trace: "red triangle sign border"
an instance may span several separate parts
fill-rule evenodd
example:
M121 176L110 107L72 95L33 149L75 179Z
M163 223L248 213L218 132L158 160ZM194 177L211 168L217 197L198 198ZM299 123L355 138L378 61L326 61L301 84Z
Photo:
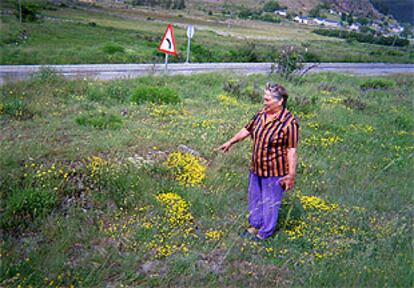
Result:
M158 47L158 51L162 52L176 56L176 48L174 36L173 32L173 28L171 24L168 24L167 28L161 41ZM173 51L168 50L164 49L161 48L162 45L166 38L169 31L170 31L172 43Z

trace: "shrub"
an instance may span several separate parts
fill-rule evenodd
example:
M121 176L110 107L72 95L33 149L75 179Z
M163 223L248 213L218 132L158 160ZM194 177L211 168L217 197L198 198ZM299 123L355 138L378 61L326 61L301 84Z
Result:
M408 130L408 131L413 129L414 123L413 119L402 114L397 116L396 116L393 121L394 125L400 129L403 130Z
M232 80L228 80L223 83L223 90L228 93L238 98L241 98L242 92L245 86L246 85L244 81L240 80L238 81Z
M395 86L395 82L391 80L385 79L370 79L360 85L360 89L362 90L375 89L387 89L391 88Z
M142 86L138 86L133 92L131 97L131 101L135 103L140 104L147 102L157 103L162 104L175 104L180 102L180 99L177 93L174 89L167 87Z
M236 97L240 100L247 100L252 102L253 103L257 103L261 101L262 100L263 92L258 86L257 82L254 83L252 87L247 86L246 82L241 80L237 81L233 80L229 80L223 83L223 90L232 96Z
M43 84L48 83L50 84L55 83L59 81L63 81L63 77L59 75L57 70L53 68L46 66L41 66L39 70L32 75L33 80L42 82Z
M96 114L90 113L85 115L81 115L76 118L76 123L82 126L92 127L98 129L117 129L122 128L123 124L122 119L119 115L110 114L102 112L103 113Z
M363 110L365 109L367 105L363 101L358 98L351 98L349 97L343 100L343 104L347 107L352 109Z
M297 220L301 219L305 214L304 209L299 198L295 194L291 193L290 193L285 197L283 197L281 205L281 209L280 207L278 217L277 223L278 222L277 228L278 230L284 228L294 221Z
M317 109L318 96L315 96L315 95L310 98L306 96L299 96L299 95L292 98L293 101L288 101L287 106L290 111L291 111L295 114L299 114L299 113L303 114L307 114L311 113Z
M36 3L21 1L21 13L22 21L27 22L32 22L38 19L39 15L39 12L41 7ZM17 0L16 2L16 7L15 14L18 19L20 16L20 10Z
M298 47L291 45L287 45L280 48L278 57L277 58L277 68L276 72L280 74L283 78L287 80L291 80L295 74L302 70L304 66L303 62L305 61L303 54Z
M26 104L21 100L15 98L13 99L3 101L5 102L0 102L0 115L5 115L11 118L18 120L25 120L30 119L32 118L34 114L28 109Z
M336 29L315 29L313 32L320 35L331 37L336 37L346 39L354 39L359 42L369 43L381 45L394 46L409 46L409 40L400 38L380 36L381 37L376 37L369 33L360 33L352 31L348 31Z
M102 47L102 51L108 54L123 53L125 52L125 48L117 44L113 43L107 43Z
M122 82L118 81L116 82L112 82L106 87L105 88L105 94L107 98L121 102L123 102L128 99L129 99L130 95L130 91L129 87L125 86Z
M199 45L201 44L193 43L196 41L192 41L191 46L191 58L192 62L213 62L218 61L218 60L212 51L204 45Z
M41 218L47 215L53 208L56 202L56 197L54 193L47 191L30 188L28 189L20 189L12 191L6 199L5 201L4 212L1 222L1 226L10 227L19 226L17 225L23 224L36 218Z

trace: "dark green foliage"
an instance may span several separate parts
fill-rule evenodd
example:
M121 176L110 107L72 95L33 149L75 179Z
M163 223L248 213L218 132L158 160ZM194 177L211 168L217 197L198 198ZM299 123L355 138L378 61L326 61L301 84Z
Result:
M249 101L253 103L259 103L262 99L263 92L258 85L257 81L253 83L253 86L248 86L246 82L242 80L237 81L235 80L228 80L223 83L223 90L228 93L228 94L237 98L244 101Z
M173 104L181 102L177 92L177 91L169 87L165 87L143 86L138 86L134 91L131 97L131 101L135 103L140 104L147 102L157 103L162 104Z
M154 0L156 1L150 0L132 0L131 4L133 5L140 6L149 6L154 7L158 6L161 7L168 9L176 9L180 10L186 8L185 1L186 0Z
M63 81L63 76L59 75L57 70L49 67L47 66L42 66L37 72L32 75L33 80L35 81L39 80L46 84L46 83L51 84L55 84L59 82L59 81Z
M362 90L375 89L387 89L392 88L395 86L395 82L391 80L385 79L370 79L360 85L360 89Z
M281 21L280 17L276 16L275 15L266 13L267 14L262 15L258 20L266 21L267 22L280 23Z
M293 220L297 220L304 216L305 212L298 197L297 198L295 194L290 193L290 194L284 196L282 200L281 209L280 207L277 221L278 222L277 226L277 230L285 228L289 228L287 225L288 222Z
M218 59L213 51L209 49L206 45L201 45L192 40L191 47L191 52L190 56L192 62L214 62L218 61Z
M277 60L277 71L284 79L289 80L293 79L294 76L303 69L304 64L302 63L305 61L304 57L304 53L298 47L291 45L287 45L280 48Z
M20 11L18 10L21 8L21 13L22 21L27 22L32 22L38 19L39 15L40 9L41 8L38 3L37 3L22 1L21 2L20 8L19 7L17 0L16 3L16 7L15 14L18 19L20 16Z
M101 84L95 85L88 85L86 92L86 96L88 100L97 102L110 104L113 103L121 103L126 101L130 96L130 89L128 86L124 85L119 81L115 81L105 85Z
M309 11L308 16L313 17L321 17L321 11L320 11L321 9L319 5L316 6Z
M413 118L405 115L397 115L394 119L393 123L396 127L400 129L409 131L413 129L414 123Z
M293 97L292 96L292 101L288 101L287 104L287 108L291 111L296 115L300 113L307 114L311 113L317 110L318 108L317 102L319 101L318 96L314 95L311 97L309 97L301 95L297 95Z
M364 102L359 98L353 98L349 97L345 99L344 98L343 104L347 107L353 109L360 110L364 110L366 107L367 106L365 102Z
M270 2L266 2L263 7L263 11L268 12L274 12L276 10L280 9L280 6L278 2L276 1L268 1Z
M76 123L82 126L92 127L98 129L112 129L114 130L122 128L123 124L122 118L120 116L112 114L101 112L103 113L90 113L85 115L81 115L79 116L75 119Z
M336 29L315 29L313 32L320 35L332 37L336 37L346 39L354 39L359 42L369 43L374 44L389 46L399 46L401 47L409 45L409 40L400 38L380 36L381 37L376 37L368 33L360 33L352 31L348 31Z
M56 197L54 193L49 191L31 188L26 189L20 189L12 190L4 202L4 211L1 218L0 223L2 227L10 227L17 226L21 224L26 224L36 218L40 218L46 216L53 208L56 202Z
M11 99L7 99L3 100L3 98L0 102L0 118L2 114L12 119L21 120L26 120L32 118L34 114L31 112L23 100L17 99L18 98L13 98Z
M103 52L107 53L108 54L123 53L125 52L125 48L117 44L113 43L106 43L102 48Z

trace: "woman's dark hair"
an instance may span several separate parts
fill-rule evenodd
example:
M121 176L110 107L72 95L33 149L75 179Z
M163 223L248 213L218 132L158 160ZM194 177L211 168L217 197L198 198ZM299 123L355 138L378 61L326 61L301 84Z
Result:
M268 82L265 85L265 90L270 92L272 97L276 99L276 100L280 100L283 99L282 105L284 106L282 107L286 107L286 103L288 98L288 94L285 88L281 85L276 83Z

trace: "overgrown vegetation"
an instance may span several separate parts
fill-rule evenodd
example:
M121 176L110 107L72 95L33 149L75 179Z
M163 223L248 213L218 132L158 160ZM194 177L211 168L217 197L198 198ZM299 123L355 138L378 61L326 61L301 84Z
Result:
M106 10L95 7L82 6L82 9L54 6L55 11L42 5L40 11L42 16L41 21L19 23L14 15L2 15L0 19L2 27L0 38L1 64L73 64L96 63L163 63L164 55L155 50L165 30L165 25L160 23L165 15L153 12L146 12L140 9L134 10L112 10L110 16ZM258 21L252 26L232 21L228 24L222 23L213 24L208 18L200 18L195 25L197 32L191 43L190 62L273 62L278 56L278 50L286 44L306 48L305 61L310 62L374 62L413 63L414 53L412 46L397 47L385 46L379 50L378 45L364 44L354 41L344 42L320 36L314 33L306 26L299 30L294 27L282 23L272 25ZM181 63L185 61L187 44L185 29L179 24L186 25L189 20L184 14L182 17L174 16L171 20L174 25L174 31L177 48L177 57L169 57L169 62ZM261 17L269 17L273 22L275 15L269 12L260 12ZM207 28L197 30L198 25Z
M410 44L409 40L400 38L397 36L393 37L379 36L375 36L370 33L361 33L353 31L349 31L336 29L315 29L313 32L317 34L325 36L342 38L351 40L355 40L359 42L375 44L389 46L400 46L402 47L407 46Z
M412 287L412 180L414 122L411 109L413 99L414 83L411 75L380 77L356 77L337 74L306 74L300 82L288 81L278 75L251 75L247 77L229 74L210 74L186 76L148 76L129 80L101 82L59 79L53 71L43 71L27 81L4 85L0 95L1 103L11 103L16 99L35 115L27 122L4 113L0 114L0 225L4 232L0 237L0 286L17 287L73 286L77 287L124 286L227 287L233 285L245 287L258 285L256 277L263 277L264 286L342 287L354 283L369 287ZM288 107L298 119L300 127L296 189L285 194L275 236L260 244L241 239L237 236L247 224L247 176L251 149L249 139L236 145L225 155L213 150L245 125L262 105L260 99L264 83L269 80L281 83L289 92ZM109 129L110 120L112 116L123 121L116 129ZM159 101L165 93L177 101Z

